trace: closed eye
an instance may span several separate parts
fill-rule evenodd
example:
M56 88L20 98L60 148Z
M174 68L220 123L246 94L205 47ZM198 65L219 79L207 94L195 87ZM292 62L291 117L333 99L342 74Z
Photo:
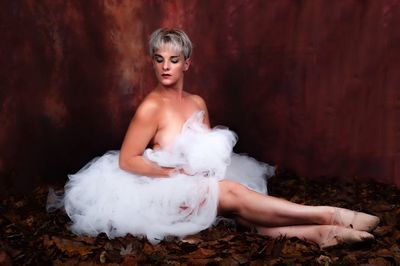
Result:
M155 54L154 59L157 63L162 63L164 61L163 57L156 55Z

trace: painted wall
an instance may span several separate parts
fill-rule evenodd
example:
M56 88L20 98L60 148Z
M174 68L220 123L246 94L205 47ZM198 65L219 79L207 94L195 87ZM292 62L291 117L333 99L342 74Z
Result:
M147 40L150 33L160 26L175 26L183 28L190 36L195 46L192 66L186 77L186 90L202 95L208 103L213 124L224 124L235 130L241 137L235 151L249 153L261 160L272 162L309 177L333 176L347 178L373 179L400 186L400 60L400 0L366 1L288 1L235 1L172 0L168 1L118 1L114 0L62 1L0 0L0 190L29 191L40 183L65 183L67 173L76 171L92 158L112 149L119 148L130 119L140 101L154 86L155 82L147 52Z

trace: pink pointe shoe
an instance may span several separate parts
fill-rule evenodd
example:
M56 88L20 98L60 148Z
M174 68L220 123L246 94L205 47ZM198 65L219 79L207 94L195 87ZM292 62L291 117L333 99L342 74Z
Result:
M332 215L331 222L332 225L337 225L342 226L347 228L351 228L360 231L365 231L370 232L375 229L378 225L380 221L379 217L361 212L354 211L347 209L334 207L334 214Z
M352 244L374 239L373 235L367 232L363 231L359 231L351 228L347 228L340 226L334 226L334 228L317 244L319 245L321 249L323 249L335 246L341 244Z

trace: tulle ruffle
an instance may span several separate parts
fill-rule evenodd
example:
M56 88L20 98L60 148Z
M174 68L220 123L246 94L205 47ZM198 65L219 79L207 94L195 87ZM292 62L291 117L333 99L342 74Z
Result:
M118 161L119 151L111 151L100 157L93 160L77 173L69 176L69 180L66 184L63 205L72 222L71 229L74 233L95 236L104 231L110 238L129 234L146 236L153 244L168 236L174 236L181 237L198 232L212 225L217 215L217 211L219 192L218 182L223 179L229 179L242 184L255 191L267 194L266 178L274 174L275 168L245 155L239 155L231 152L237 140L236 134L226 128L218 127L209 130L202 122L204 114L198 111L184 125L181 133L172 145L163 149L156 150L148 149L143 154L146 159L165 167L182 167L188 175L177 173L167 178L159 178L136 175L120 169ZM50 202L48 208L52 207Z

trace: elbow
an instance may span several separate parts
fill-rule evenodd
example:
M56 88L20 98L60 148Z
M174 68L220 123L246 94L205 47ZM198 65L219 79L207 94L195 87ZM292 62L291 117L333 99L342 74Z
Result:
M127 158L125 156L121 156L120 154L119 159L119 168L126 171L129 171L129 166L128 166L129 164Z

